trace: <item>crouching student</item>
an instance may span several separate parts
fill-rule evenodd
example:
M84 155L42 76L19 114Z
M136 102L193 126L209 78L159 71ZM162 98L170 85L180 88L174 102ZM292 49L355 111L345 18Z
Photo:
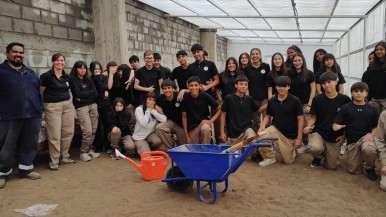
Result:
M182 115L180 102L177 101L178 92L175 92L174 83L169 79L167 79L162 82L161 87L164 93L157 97L157 104L159 108L167 118L167 121L163 123L159 123L156 127L156 130L160 138L165 146L164 149L169 149L174 147L175 142L172 137L172 134L176 134L177 137L180 144L186 144L186 141L184 131L182 127Z
M191 144L196 143L209 144L211 140L212 133L212 129L211 124L217 119L221 113L221 107L218 103L213 97L208 94L204 92L200 92L200 88L201 80L196 76L191 76L187 81L188 88L191 93L185 93L183 99L181 103L182 107L182 123L187 143ZM216 108L211 118L209 107Z
M245 94L248 89L248 85L249 79L244 75L239 75L235 80L235 84L236 92L228 95L224 98L222 106L222 111L220 121L220 137L223 142L227 142L227 135L230 137L230 142L233 144L252 137L256 135L252 128L252 122L251 122L253 114L258 111L259 108L251 96L246 96ZM225 130L227 132L226 136Z
M338 78L336 74L332 72L324 72L319 79L320 83L324 91L319 95L315 96L312 102L310 113L311 117L303 131L305 134L309 134L308 139L308 147L307 151L314 157L311 163L311 167L318 168L321 164L322 159L324 158L324 167L328 169L336 169L338 165L338 160L340 149L345 138L343 134L343 130L334 131L332 127L335 118L340 108L344 105L351 102L351 100L348 96L341 94L336 91L336 87L338 83Z
M377 128L375 139L375 143L379 152L379 158L382 166L381 171L381 177L380 186L381 190L386 191L386 111L385 111L383 112L382 112L379 118Z
M286 164L290 164L294 162L296 155L296 149L300 148L302 144L302 139L304 123L302 104L298 98L288 93L290 88L291 80L286 76L279 76L275 81L277 92L277 94L268 101L267 111L263 121L258 131L259 132L266 131L266 136L279 138L274 144L278 149L282 157L283 162ZM275 153L272 147L261 147L260 150L264 160L258 164L261 166L267 166L276 162ZM265 129L266 125L270 122L272 116L272 125Z
M131 136L132 134L130 127L131 115L129 111L125 109L125 102L123 98L118 97L113 100L113 111L112 124L113 126L111 131L108 135L108 138L111 143L111 148L114 150L116 149L121 150L120 144L122 143L123 147L126 151L126 155L135 154L135 147L134 142ZM111 156L112 159L117 160L120 158L116 156L114 151L112 151Z
M165 115L161 114L155 110L156 101L156 97L155 93L147 93L145 97L143 105L137 107L135 111L136 120L137 120L134 130L133 136L132 137L134 141L134 147L129 147L130 150L135 150L136 148L138 154L140 155L145 152L152 150L149 148L156 149L160 147L162 143L162 141L159 137L155 131L158 122L166 122L167 119Z
M378 117L379 117L377 110L372 106L366 103L366 100L368 92L368 87L366 83L358 82L352 85L351 90L351 94L353 98L352 102L345 105L340 109L334 121L333 128L336 131L343 129L345 129L345 133L347 140L348 172L355 174L361 174L364 168L366 171L367 176L369 180L374 181L378 179L378 177L375 172L375 163L377 156L377 149L374 140L377 128Z

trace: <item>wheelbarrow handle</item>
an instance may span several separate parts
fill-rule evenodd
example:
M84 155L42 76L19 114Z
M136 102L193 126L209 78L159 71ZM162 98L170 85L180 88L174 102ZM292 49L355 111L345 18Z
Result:
M248 139L246 139L236 144L221 152L222 153L229 153L243 146L251 143L252 141L257 139L262 136L266 134L264 131L263 131Z
M257 142L266 141L278 141L278 138L276 137L262 137L258 139Z
M147 156L161 155L166 158L167 161L163 164L166 166L170 163L170 158L168 154L162 151L152 151L148 152L145 152L141 154L141 160Z

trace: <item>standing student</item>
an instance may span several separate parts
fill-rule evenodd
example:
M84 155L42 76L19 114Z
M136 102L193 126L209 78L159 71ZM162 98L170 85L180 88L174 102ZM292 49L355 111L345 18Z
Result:
M153 149L159 148L162 144L162 140L159 137L156 132L156 125L160 122L166 122L167 119L166 116L160 113L155 109L156 101L156 97L155 93L147 93L143 105L137 107L135 111L136 120L137 120L132 138L134 141L134 147L129 147L129 150L135 150L136 148L138 154L140 155L145 152L151 151L151 147Z
M377 112L375 108L366 103L366 99L368 91L368 87L366 83L362 82L358 82L353 84L350 91L353 99L353 101L343 106L339 111L334 121L333 128L335 132L344 128L347 142L348 172L355 174L359 174L363 173L363 168L365 169L368 179L374 181L378 179L378 177L375 172L375 163L377 156L377 148L375 144L374 139L376 133L379 114Z
M382 167L381 170L381 175L380 186L381 190L386 191L386 111L385 111L380 114L380 116L378 122L376 134L375 139L375 143L377 147L379 155L379 159Z
M172 137L172 134L176 134L180 144L186 144L186 140L183 128L182 127L182 118L181 103L177 101L178 92L175 92L174 83L169 79L165 79L161 85L163 92L157 99L156 103L161 109L167 118L167 121L159 123L156 127L156 131L165 146L165 149L169 149L174 147L175 142Z
M248 89L248 85L249 79L244 75L240 75L235 79L235 84L236 92L231 94L227 95L224 99L222 107L222 111L220 121L220 135L223 142L227 142L227 135L230 139L230 142L233 144L252 137L256 135L252 128L251 120L253 113L257 111L259 108L251 96L244 95Z
M170 76L170 80L172 80L177 86L176 90L179 91L187 88L186 82L189 76L188 71L189 64L187 60L187 52L184 50L179 50L176 54L177 61L179 62L180 66L174 68Z
M170 77L171 71L170 69L161 65L161 54L157 53L152 54L154 55L154 67L158 68L162 73L163 78L164 80Z
M6 55L7 59L0 66L0 135L0 189L5 187L7 178L12 172L14 160L14 154L16 150L18 151L19 173L20 177L33 180L40 179L41 175L34 171L33 161L36 155L39 133L41 126L41 118L43 110L43 106L39 90L40 84L39 78L34 71L23 64L24 54L24 45L14 41L6 46Z
M49 168L51 170L59 170L59 162L66 163L76 163L70 157L69 151L74 133L74 128L75 110L72 102L70 98L70 92L69 75L64 72L65 63L65 59L64 55L60 53L56 53L51 57L53 68L40 76L41 84L40 90L43 96L44 106L45 109L44 114L46 124L48 145L50 157Z
M367 83L365 84L369 84L369 71L366 70L363 74L362 77L361 81ZM368 56L369 67L374 61L375 57L375 51L372 51ZM371 100L371 96L369 91L367 98L368 102L372 101Z
M181 103L182 113L182 123L186 139L188 144L196 143L209 144L211 139L212 130L211 125L219 116L221 113L221 107L215 99L207 93L200 91L201 81L197 76L193 76L189 78L187 82L190 93L185 93L183 99ZM213 112L212 118L210 114L209 106L216 109Z
M333 122L340 108L351 101L348 96L341 94L336 91L337 81L337 74L330 72L325 72L320 77L320 81L324 90L322 94L315 96L313 100L310 112L311 116L304 130L304 134L309 134L308 139L308 151L313 157L311 167L315 168L319 167L323 158L324 158L324 167L328 169L336 169L340 149L345 138L342 130L334 131L332 127Z
M268 73L266 81L266 85L268 89L268 99L270 99L275 95L277 94L277 91L275 87L275 80L280 76L288 76L288 72L286 68L284 63L284 59L283 55L279 52L275 52L277 53L274 53L271 60L272 70Z
M156 96L162 93L161 86L161 84L163 80L162 76L163 76L161 71L157 68L154 67L154 59L153 52L151 51L146 51L144 54L145 66L141 67L135 74L135 78L134 87L138 92L139 97L138 102L141 106L145 101L145 97L147 93L155 93Z
M250 55L248 53L244 52L245 53L241 53L239 57L239 66L241 71L243 71L247 66L251 64L251 62Z
M344 93L344 83L346 83L346 82L336 61L334 56L332 54L328 53L323 56L321 65L319 71L315 72L316 86L316 92L317 94L321 94L323 90L322 91L321 85L319 81L319 77L325 72L332 72L337 74L338 80L338 84L336 87L338 92L342 94Z
M84 161L89 161L95 158L100 157L100 153L95 153L91 146L94 141L98 123L98 110L96 100L98 96L97 91L93 82L88 75L87 70L86 64L82 61L76 61L74 65L70 74L70 84L71 90L73 97L73 103L76 111L78 122L82 131L82 138L80 152L80 159Z
M280 153L285 164L292 164L295 160L296 154L295 150L301 147L302 141L304 122L303 112L301 103L299 99L288 92L291 86L291 80L286 76L279 76L276 80L276 88L278 93L268 101L267 112L265 117L258 131L259 132L265 131L268 137L276 137L279 139L275 143ZM264 159L263 161L258 164L261 166L267 166L276 162L274 149L265 147L259 149ZM270 123L272 117L272 125L266 129L267 124Z
M219 84L216 88L216 93L218 101L219 99L220 104L226 96L230 94L232 94L236 92L235 81L238 76L242 74L243 74L240 70L238 66L237 61L234 57L230 57L226 60L225 69L219 76L220 80Z
M290 70L291 68L292 63L293 65L293 59L296 54L302 54L302 53L301 49L297 46L295 45L291 45L293 46L288 47L287 52L287 58L285 62L285 63L287 70Z
M327 52L327 51L323 49L317 49L314 54L313 59L313 72L315 72L315 73L319 71L320 67L321 66L323 62L322 61L325 54L326 56Z
M386 68L386 42L379 42L375 47L375 56L374 61L367 69L368 76L361 79L368 84L369 88L369 94L371 97L371 104L376 107L377 111L380 113L386 109L386 92L385 88L386 80L386 72L385 74Z
M266 85L266 79L267 75L270 71L269 65L263 62L261 58L261 50L258 48L251 48L250 55L252 63L243 71L249 80L248 91L248 95L252 96L255 101L259 107L267 103L268 95ZM262 113L256 112L253 117L253 128L255 131L259 128L261 121L260 117Z

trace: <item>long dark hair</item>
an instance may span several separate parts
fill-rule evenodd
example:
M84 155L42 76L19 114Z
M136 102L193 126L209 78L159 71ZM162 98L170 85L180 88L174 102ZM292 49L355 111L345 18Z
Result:
M279 78L279 75L275 68L274 62L274 58L277 54L278 55L281 57L282 61L282 65L280 67L280 76L288 76L288 72L286 67L285 64L283 55L279 52L275 52L272 56L271 60L272 70L271 69L272 73L272 75L275 81L278 76Z
M240 75L241 74L236 58L232 57L230 57L226 60L225 69L221 74L223 83L227 85L231 78L230 70L229 72L228 65L231 60L232 61L233 61L236 66L235 71L235 73L236 77Z
M90 67L89 68L92 76L94 75L94 71L96 66L99 66L102 74L103 70L101 63L97 61L94 61L90 63Z
M146 102L148 98L152 98L156 99L156 94L154 93L147 93L145 97L145 99L143 103L143 112L144 114L147 109L147 107Z
M90 77L89 76L87 66L85 62L81 61L76 61L78 62L75 62L71 71L70 76L75 77L77 77L77 69L80 68L84 66L86 68L86 72L83 78L86 81L88 81Z
M317 49L314 54L313 59L313 70L316 74L317 70L318 72L322 64L320 63L323 63L323 59L322 62L317 61L316 55L318 54L316 53L323 53L323 55L326 55L327 53L327 51L323 49Z
M333 72L337 74L341 72L339 68L335 58L333 54L329 53L323 56L322 63L319 70L320 73L323 73L327 71L327 68L325 64L325 61L328 60L332 59L334 62L334 63L331 68Z
M301 68L301 78L302 82L306 82L307 80L308 68L307 70L306 61L304 55L302 53L299 53L295 54L292 60L293 63L293 61L297 55L298 56L303 59L303 64ZM293 76L296 76L297 72L295 67L292 63L291 66L290 74Z
M287 48L287 51L290 49L294 50L297 54L302 53L301 49L297 46L295 45L291 45L291 46ZM286 58L285 64L288 68L292 65L292 61L288 56L287 54L287 60Z
M374 64L373 64L376 68L381 69L386 69L386 55L382 56L383 62L381 62L380 58L377 57L375 53L374 60ZM380 41L382 42L377 43L375 47L374 51L376 54L376 49L378 46L382 46L386 51L386 42Z
M246 55L245 56L247 57L248 61L248 65L252 64L251 63L250 55L247 53L245 52L240 54L238 64L239 62L239 67L242 68L242 65L241 60L242 56Z
M119 97L118 97L114 99L112 103L113 111L113 115L115 116L117 112L116 113L115 106L119 103L121 103L123 106L123 112L127 111L126 110L125 104L125 100L123 98Z
M65 56L61 53L57 53L53 54L53 55L51 59L52 62L56 61L59 57L63 57L65 61ZM51 67L54 68L54 66Z

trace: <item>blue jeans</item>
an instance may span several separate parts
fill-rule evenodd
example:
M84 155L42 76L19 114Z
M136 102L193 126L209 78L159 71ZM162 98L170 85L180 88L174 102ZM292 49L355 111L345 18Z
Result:
M41 129L41 117L34 117L36 118L31 118L11 120L0 121L0 178L5 178L12 172L14 155L17 148L18 152L19 166L19 173L24 174L31 172L33 169L33 161L37 152L37 147L40 129Z

